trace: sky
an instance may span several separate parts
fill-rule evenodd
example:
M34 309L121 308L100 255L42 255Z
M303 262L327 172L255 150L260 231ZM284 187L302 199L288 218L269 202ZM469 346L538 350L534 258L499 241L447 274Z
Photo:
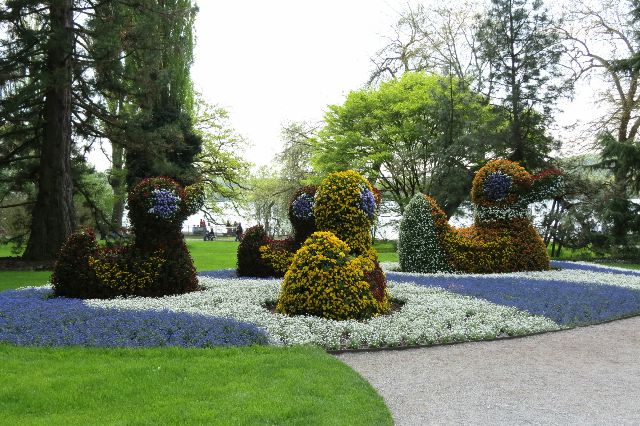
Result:
M250 145L244 154L245 158L257 165L269 164L282 145L280 134L282 126L291 121L307 121L313 123L321 121L328 105L342 103L349 91L363 88L373 69L371 59L379 49L388 44L387 37L393 34L392 28L407 5L406 0L327 0L319 1L277 0L269 2L253 0L218 1L212 0L199 0L195 27L196 41L194 52L195 59L191 70L195 88L210 103L223 107L229 112L231 124L235 130L246 138ZM554 133L564 139L576 137L561 129L594 109L588 96L579 90L575 100L561 102L559 106L567 112L557 116L558 125ZM108 160L98 152L94 152L91 157L99 170L109 168Z
M192 76L196 90L202 93L208 102L215 103L229 111L232 126L252 144L245 157L256 164L267 164L281 146L280 133L283 124L293 121L321 121L327 105L341 103L348 92L363 87L373 69L370 58L387 43L384 39L405 3L392 0L329 0L317 1L279 0L268 2L253 0L220 1L200 0L196 26L195 60L192 69Z

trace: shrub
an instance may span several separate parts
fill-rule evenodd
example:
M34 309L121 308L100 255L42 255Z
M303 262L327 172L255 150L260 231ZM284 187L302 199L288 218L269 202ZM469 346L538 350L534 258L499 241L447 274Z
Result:
M356 172L350 170L330 174L319 186L316 194L314 211L317 229L323 231L328 231L333 233L348 245L355 254L363 254L369 249L372 243L371 230L375 217L376 198L373 188L366 179Z
M268 239L268 243L259 248L261 258L274 270L277 277L283 277L291 264L297 248L293 238L288 238L284 240L274 240Z
M94 235L79 233L67 242L57 262L54 287L55 295L87 298L103 298L121 295L158 296L184 293L198 289L196 271L181 232L181 224L190 215L196 212L203 200L202 189L197 186L184 188L172 179L161 177L144 179L130 191L128 201L130 219L133 227L134 237L133 243L122 247L99 249L96 244Z
M243 238L238 248L237 255L237 276L262 277L277 276L277 273L266 260L261 257L260 247L268 245L270 241L262 225L256 225L246 230Z
M561 173L556 170L548 170L533 176L518 164L508 160L496 160L488 163L478 171L473 181L471 197L475 205L475 224L468 228L455 229L449 226L445 215L434 200L429 197L416 196L407 208L401 223L400 263L402 270L421 272L436 272L441 270L442 260L453 270L470 273L495 273L543 270L549 269L549 257L545 246L528 216L528 204L554 195L561 186Z
M278 312L290 315L312 315L337 320L370 318L388 311L389 305L386 283L381 282L379 269L373 260L375 252L370 250L364 255L352 256L348 245L330 232L315 232L297 252L283 282L277 306Z
M455 269L471 273L488 273L548 270L550 260L545 245L530 220L526 219L514 219L507 224L496 222L480 226L476 225L469 228L458 229L447 235L445 246L451 262Z
M298 249L311 234L316 231L315 214L314 216L315 196L317 187L313 185L300 187L293 195L289 204L288 216L294 231L294 251Z
M417 194L411 200L405 209L404 214L400 222L398 255L401 271L409 272L432 273L450 271L451 269L443 245L443 238L447 230L445 226L442 230L442 216L444 216L444 223L446 223L446 217L431 198L421 194ZM440 218L440 233L436 227L436 218Z
M108 297L117 293L110 289L102 287L93 270L89 265L89 258L96 255L99 250L94 231L90 229L74 232L62 246L53 270L51 281L54 291L57 296L76 298Z

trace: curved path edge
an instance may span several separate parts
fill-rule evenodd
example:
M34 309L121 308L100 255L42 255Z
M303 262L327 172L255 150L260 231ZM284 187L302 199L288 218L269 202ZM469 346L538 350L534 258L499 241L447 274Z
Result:
M552 333L529 336L516 339L499 340L393 351L342 353L335 356L357 371L374 386L384 399L398 425L453 424L640 424L640 316L627 319Z

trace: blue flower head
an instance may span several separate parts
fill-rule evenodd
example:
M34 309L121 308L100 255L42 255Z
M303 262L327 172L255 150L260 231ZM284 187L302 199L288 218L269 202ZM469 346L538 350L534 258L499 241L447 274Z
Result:
M313 218L313 212L315 201L313 197L305 193L302 193L293 201L292 206L293 215L298 219L307 220Z
M151 206L148 211L149 212L163 219L172 219L179 210L178 204L180 199L173 191L166 189L155 189L152 191Z
M492 201L500 201L507 197L512 185L512 177L502 172L498 171L486 176L483 187L485 196Z
M374 195L371 190L365 187L361 187L359 208L366 213L369 218L373 218L375 214L376 203Z

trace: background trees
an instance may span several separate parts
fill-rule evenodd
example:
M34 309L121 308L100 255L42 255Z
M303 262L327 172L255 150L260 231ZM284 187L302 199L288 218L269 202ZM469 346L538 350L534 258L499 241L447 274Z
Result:
M510 158L529 168L539 168L547 163L547 157L554 147L554 140L544 133L552 119L552 113L556 100L561 96L567 96L571 88L571 80L564 78L560 62L564 50L559 33L555 29L555 25L544 8L541 0L492 0L490 8L478 27L479 56L490 64L488 77L492 89L489 95L489 101L497 101L508 113Z
M400 78L381 83L379 89L372 88L351 92L343 105L331 105L325 117L326 126L320 131L315 146L314 165L322 173L351 168L358 170L386 191L402 210L415 193L421 192L432 193L450 216L468 194L474 170L485 160L485 154L489 152L499 155L505 151L503 130L505 126L504 114L484 102L482 96L471 91L466 82L451 75L447 77L416 72L403 74Z
M191 29L196 11L190 0L141 1L133 3L117 0L96 3L82 0L55 0L48 2L29 0L5 1L0 7L0 81L2 117L0 135L4 183L1 198L19 198L31 217L25 259L52 259L75 225L73 194L83 173L90 173L90 169L83 168L85 152L103 137L114 143L114 169L110 180L116 196L110 222L111 227L120 227L124 201L123 164L128 162L126 175L130 184L146 176L161 174L172 176L183 182L192 182L197 178L193 160L200 150L201 140L193 129L193 93L189 72L192 59L193 38ZM98 206L89 191L81 191L89 205Z

